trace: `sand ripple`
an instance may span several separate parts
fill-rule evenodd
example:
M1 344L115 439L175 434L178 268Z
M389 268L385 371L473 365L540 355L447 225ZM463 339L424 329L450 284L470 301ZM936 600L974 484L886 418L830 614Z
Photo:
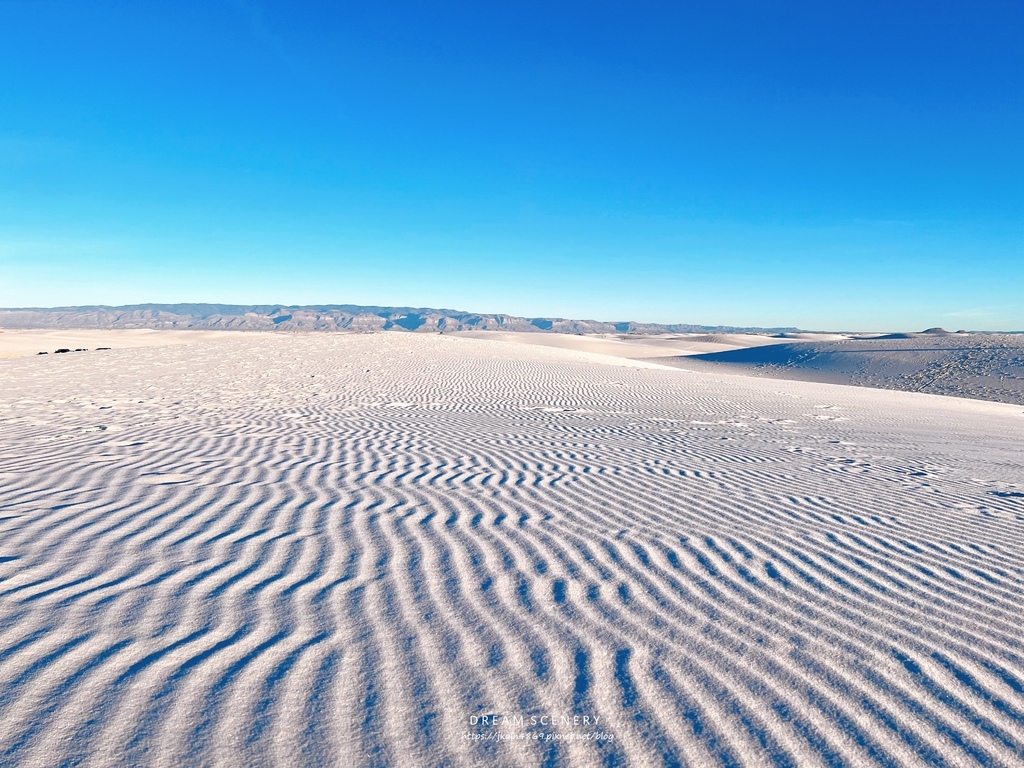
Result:
M0 761L5 765L391 765L1008 766L1024 764L1024 476L1020 448L1024 416L1019 407L895 392L619 366L582 353L466 339L391 334L375 336L248 336L218 343L0 361ZM526 717L600 717L596 728L481 726L470 718L494 714ZM497 732L610 733L607 740L471 740L464 735Z

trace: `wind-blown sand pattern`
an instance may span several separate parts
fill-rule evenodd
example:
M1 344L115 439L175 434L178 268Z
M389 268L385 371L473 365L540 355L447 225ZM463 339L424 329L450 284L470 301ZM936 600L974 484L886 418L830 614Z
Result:
M1024 463L1021 406L813 383L697 373L566 350L470 339L397 335L247 335L200 344L0 360L0 763L12 766L510 765L887 766L1021 765L1024 760ZM483 715L600 717L596 726L480 725ZM541 741L487 736L536 732L574 737Z

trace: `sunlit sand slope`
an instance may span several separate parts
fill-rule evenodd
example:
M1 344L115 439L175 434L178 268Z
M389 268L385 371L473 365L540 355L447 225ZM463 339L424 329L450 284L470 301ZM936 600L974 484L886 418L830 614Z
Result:
M0 360L0 763L6 766L478 766L487 765L1012 766L1024 763L1024 413L1022 407L917 394L620 365L592 354L500 342L396 334L367 336L247 336L198 344Z

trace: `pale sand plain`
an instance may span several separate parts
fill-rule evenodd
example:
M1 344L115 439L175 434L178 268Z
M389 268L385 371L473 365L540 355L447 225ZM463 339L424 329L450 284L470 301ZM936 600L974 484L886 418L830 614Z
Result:
M236 333L231 331L128 329L2 329L0 333L0 358L33 356L41 353L52 354L58 349L80 349L94 350L99 347L122 348L161 346L192 343L230 337Z
M688 371L571 349L432 335L239 334L185 344L0 360L0 763L13 766L484 766L488 765L1011 766L1024 763L1024 407L895 391ZM509 723L480 724L484 715L508 715ZM577 715L600 720L580 725L560 721Z

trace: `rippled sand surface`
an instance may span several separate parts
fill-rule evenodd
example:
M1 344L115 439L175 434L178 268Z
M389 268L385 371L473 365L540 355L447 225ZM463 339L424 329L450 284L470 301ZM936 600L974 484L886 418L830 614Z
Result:
M0 764L13 766L474 766L489 765L1010 766L1024 764L1024 407L909 393L675 370L570 350L432 335L249 335L188 344L0 360Z

